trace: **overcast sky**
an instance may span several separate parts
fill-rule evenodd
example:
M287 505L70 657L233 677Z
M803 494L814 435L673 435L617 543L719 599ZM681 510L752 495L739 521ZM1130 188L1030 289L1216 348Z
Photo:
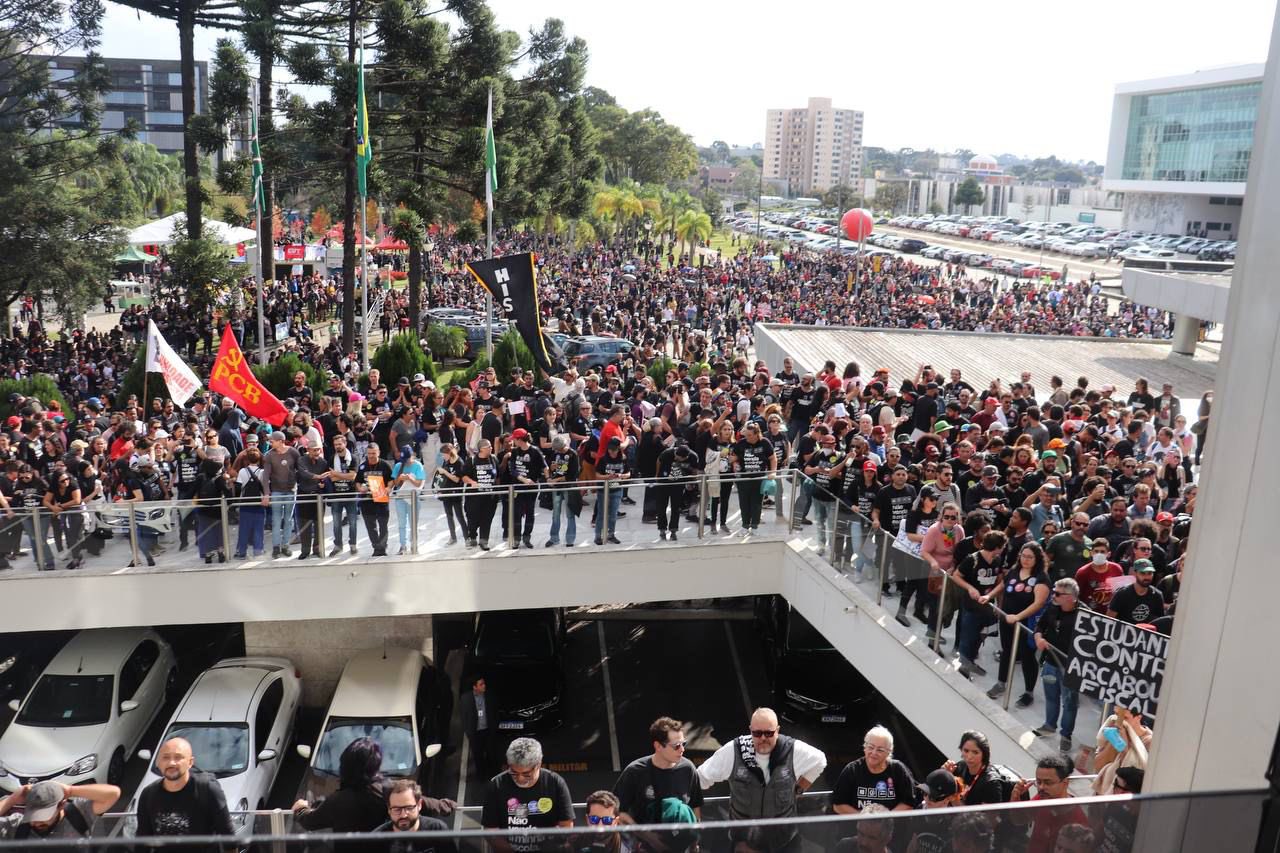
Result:
M804 106L809 96L832 97L836 107L863 110L865 146L953 149L1102 161L1105 155L1113 89L1117 83L1265 60L1276 4L1270 0L1080 0L1067 4L1035 0L957 3L952 0L912 0L906 3L829 2L801 3L756 0L734 3L681 0L624 3L579 0L489 0L501 26L522 33L551 15L563 19L569 32L587 39L591 54L587 83L608 90L628 109L654 108L704 146L717 139L744 146L763 140L766 108ZM103 54L109 56L178 58L175 26L109 3ZM216 36L202 32L197 39L197 58L209 59Z

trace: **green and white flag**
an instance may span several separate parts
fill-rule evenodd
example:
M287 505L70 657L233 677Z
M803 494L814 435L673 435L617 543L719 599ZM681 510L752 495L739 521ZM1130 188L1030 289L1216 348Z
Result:
M369 133L367 105L365 92L363 50L362 44L360 50L358 92L356 126L356 155L358 194L362 197L367 197L367 170L372 158L372 145Z
M263 162L258 132L258 112L256 98L251 115L251 145L253 188L253 201L255 209L260 212L271 213L265 194Z
M487 212L492 213L494 208L493 195L498 186L495 138L493 128L492 99L492 89L490 87L488 97L485 145L486 188L486 204Z

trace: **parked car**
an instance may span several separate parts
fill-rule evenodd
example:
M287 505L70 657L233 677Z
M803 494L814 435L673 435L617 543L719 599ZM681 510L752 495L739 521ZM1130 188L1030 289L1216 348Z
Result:
M8 704L12 699L22 699L51 660L74 633L73 631L36 631L0 634L0 704L0 733L5 729L13 713Z
M901 252L908 253L919 253L929 245L926 241L915 238L902 238L898 247Z
M1073 245L1067 250L1069 254L1093 258L1103 256L1107 253L1107 248L1100 243L1084 241Z
M931 245L924 249L920 252L921 256L930 259L942 259L944 253L948 251L947 247L936 245Z
M1011 259L1003 258L996 258L991 262L990 267L993 271L1011 274L1018 262Z
M89 629L77 633L51 660L24 698L10 700L9 707L17 714L0 739L0 789L10 793L24 785L49 779L72 785L100 781L119 785L128 759L176 687L178 670L171 646L154 630L137 628Z
M566 629L561 610L543 607L539 609L483 612L476 617L473 639L464 664L464 672L485 675L492 700L491 711L499 732L515 735L552 729L562 725L567 689L563 660Z
M825 637L781 596L761 596L756 601L756 623L766 648L765 663L773 694L773 706L784 720L843 726L861 726L867 724L860 709L865 705L867 713L871 713L877 693L874 688Z
M627 356L636 347L630 340L600 336L581 336L570 339L563 347L565 358L577 358L577 368L581 373L589 369L599 370L612 363Z
M198 676L176 708L154 750L140 750L139 756L150 761L165 741L179 736L191 743L200 769L215 775L231 812L264 809L284 759L284 752L291 739L301 691L301 679L293 663L286 658L242 657L224 659ZM153 762L137 787L139 791L163 777ZM235 818L237 834L249 834L253 828L252 820L239 815ZM136 796L127 811L136 812Z
M340 755L356 738L369 737L380 743L383 753L381 772L385 777L417 779L426 788L430 786L431 760L438 755L446 738L452 709L452 692L447 678L417 649L382 647L357 652L344 667L314 747L308 744L298 744L297 753L309 762L299 789L299 796L312 802L337 790Z

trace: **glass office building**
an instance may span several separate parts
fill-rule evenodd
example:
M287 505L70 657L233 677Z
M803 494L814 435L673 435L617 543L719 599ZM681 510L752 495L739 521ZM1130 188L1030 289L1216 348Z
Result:
M1151 181L1244 182L1247 177L1261 85L1258 81L1237 84L1140 95L1131 98L1121 179Z

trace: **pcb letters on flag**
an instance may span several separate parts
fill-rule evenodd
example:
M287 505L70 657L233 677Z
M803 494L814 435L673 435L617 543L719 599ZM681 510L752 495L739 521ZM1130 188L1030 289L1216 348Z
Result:
M546 336L542 329L537 294L535 258L531 252L476 261L466 264L467 268L479 283L492 295L495 305L516 327L539 367L549 375L563 370L563 356L558 346Z
M166 342L153 320L148 320L147 353L145 371L160 373L163 377L171 397L177 406L183 406L202 385L196 375L181 359Z
M283 425L288 413L281 402L265 388L253 374L250 365L246 362L229 323L224 330L221 345L210 376L209 385L210 390L228 397L239 407L249 415L276 426Z

